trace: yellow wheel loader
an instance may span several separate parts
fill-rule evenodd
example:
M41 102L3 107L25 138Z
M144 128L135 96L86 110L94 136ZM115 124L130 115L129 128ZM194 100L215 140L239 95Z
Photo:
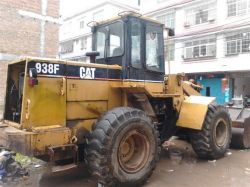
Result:
M76 167L78 162L83 161L100 183L106 186L139 186L144 183L151 174L157 163L161 149L161 144L175 134L181 132L189 137L194 150L200 158L216 159L222 157L228 148L231 137L231 124L229 116L224 107L216 105L214 97L201 97L191 83L183 80L183 75L165 75L164 44L163 34L164 26L156 21L132 14L120 14L117 18L94 24L92 28L93 36L93 51L86 54L90 59L91 63L66 61L55 59L31 58L24 58L8 64L8 73L4 119L0 127L0 144L13 150L30 156L34 156L52 164L52 171L55 172Z

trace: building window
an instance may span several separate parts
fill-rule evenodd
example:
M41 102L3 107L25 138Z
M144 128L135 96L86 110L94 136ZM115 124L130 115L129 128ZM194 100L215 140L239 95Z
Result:
M83 29L85 25L84 19L83 21L82 19L79 23L80 25L80 29Z
M184 24L185 27L190 27L188 26L196 25L209 22L213 22L215 20L216 14L216 2L213 1L213 2L208 3L193 7L189 9L187 9L186 14L186 20Z
M204 23L208 21L208 10L201 10L197 12L196 11L195 18L195 24L199 24Z
M205 38L203 39L191 41L185 43L185 53L184 58L187 59L199 58L206 57L215 57L216 53L216 39L214 38Z
M245 15L250 12L250 0L227 0L228 17L234 16L238 16Z
M171 43L166 45L165 44L164 51L166 59L164 60L169 61L174 61L175 55L175 44Z
M61 54L65 54L73 52L73 50L74 42L72 41L67 41L69 42L65 42L61 44Z
M82 50L86 50L87 48L87 37L82 37L80 40L80 49Z
M98 11L94 13L93 14L93 20L96 21L102 21L104 18L104 10L99 10L101 11Z
M226 37L226 55L230 55L242 53L249 53L250 51L250 32L245 32L247 33L240 33L232 35Z
M166 14L156 17L156 19L167 27L170 28L174 29L175 25L175 13L168 13L170 14Z

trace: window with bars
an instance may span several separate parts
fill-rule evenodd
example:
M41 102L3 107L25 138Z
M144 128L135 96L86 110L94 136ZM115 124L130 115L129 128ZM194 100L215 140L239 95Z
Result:
M80 40L80 49L82 50L86 50L87 48L87 37L82 37Z
M208 10L202 10L198 11L195 15L195 24L199 24L203 23L208 22Z
M227 0L227 7L228 17L237 16L245 15L249 13L250 11L250 0Z
M80 29L83 29L85 27L85 23L84 20L81 20L79 23Z
M190 27L188 26L196 25L209 22L213 22L215 20L216 14L216 2L214 1L204 4L201 4L197 6L191 7L191 8L186 10L186 20L184 24L185 27Z
M184 54L185 52L184 57L186 59L200 58L205 57L215 57L216 55L216 38L205 38L203 39L191 41L185 43Z
M249 53L250 51L250 32L246 32L244 33L240 33L231 35L226 37L226 55L230 55L242 53Z
M174 29L175 27L175 13L169 13L167 14L166 14L156 17L156 19L167 27L170 28Z
M61 44L61 54L65 54L73 52L74 46L74 42L72 41L67 41L69 42L65 42Z

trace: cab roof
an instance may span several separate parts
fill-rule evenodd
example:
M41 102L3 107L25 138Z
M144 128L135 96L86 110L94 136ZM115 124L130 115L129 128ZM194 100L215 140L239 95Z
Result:
M102 21L97 22L95 21L90 22L89 25L89 26L93 27L94 26L98 26L103 25L114 22L115 21L121 20L131 17L138 18L145 21L154 23L159 25L163 25L161 26L165 25L161 23L160 22L150 18L143 16L139 13L130 11L126 11L119 13L118 16L116 16L112 18ZM92 24L94 25L91 25Z

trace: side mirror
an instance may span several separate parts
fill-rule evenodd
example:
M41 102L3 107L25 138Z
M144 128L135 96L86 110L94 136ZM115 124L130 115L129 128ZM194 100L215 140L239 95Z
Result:
M85 55L89 57L90 57L90 61L91 63L95 63L96 57L97 56L98 56L101 54L97 51L90 51L92 52L87 52Z
M169 30L168 35L171 36L175 36L175 32L174 29L169 28Z
M29 71L29 85L32 87L36 85L38 85L37 72L36 68L30 68Z
M175 36L175 32L174 29L173 29L166 27L165 27L163 31L164 37L165 38L166 38L170 37Z

